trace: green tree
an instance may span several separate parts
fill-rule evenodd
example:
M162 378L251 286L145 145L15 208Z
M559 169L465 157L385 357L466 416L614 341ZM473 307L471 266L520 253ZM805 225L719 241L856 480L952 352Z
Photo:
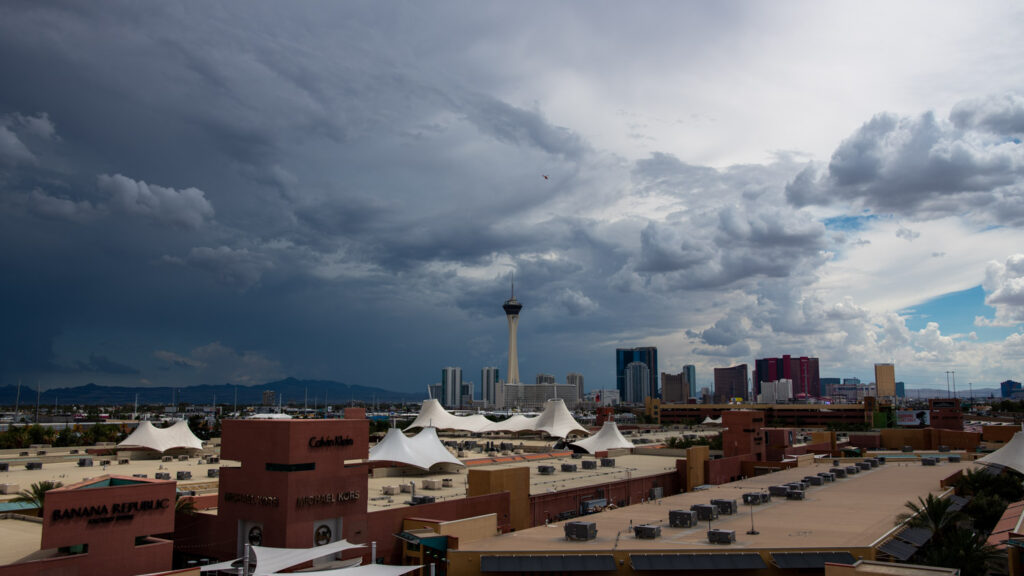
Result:
M933 532L932 541L940 546L948 534L964 516L963 512L950 510L954 502L950 499L938 498L933 494L928 494L926 498L918 497L918 502L907 501L904 506L910 511L898 515L897 524L904 523L912 527L929 529Z
M190 515L195 514L196 512L194 501L191 497L185 498L179 496L176 501L175 508L176 513L182 513Z
M993 562L1001 556L1000 552L994 547L987 544L984 537L970 529L964 528L955 528L948 530L942 543L930 542L918 561L927 565L960 569L961 576L984 576Z
M994 494L988 493L984 493L975 496L965 508L966 515L971 518L974 529L981 533L987 534L991 532L1001 518L1007 507L1007 501Z
M46 492L64 485L60 482L47 481L36 482L28 489L20 491L16 497L11 501L19 503L25 503L33 505L37 509L42 510L44 504Z

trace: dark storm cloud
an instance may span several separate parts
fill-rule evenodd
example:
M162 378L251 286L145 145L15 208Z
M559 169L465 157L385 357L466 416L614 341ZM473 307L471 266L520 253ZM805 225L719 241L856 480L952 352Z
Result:
M87 362L78 361L75 366L76 371L85 372L121 375L132 375L141 373L139 369L117 362L103 355L90 354Z
M1015 133L1021 106L1019 97L1010 97L960 103L953 110L950 122L939 120L931 112L915 117L901 117L891 114L878 114L840 144L826 167L808 166L789 183L786 190L788 200L796 206L821 205L849 202L862 205L875 213L890 213L926 219L966 213L995 222L1014 225L1020 222L1024 168L1024 149L1018 140L1008 139L1001 134Z

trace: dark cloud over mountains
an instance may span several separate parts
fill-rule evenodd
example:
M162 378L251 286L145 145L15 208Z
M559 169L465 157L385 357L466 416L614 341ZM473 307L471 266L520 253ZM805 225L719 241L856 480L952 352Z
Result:
M851 373L894 354L923 375L937 350L972 356L962 342L936 329L914 331L892 310L874 309L838 290L849 254L884 241L923 246L928 222L957 216L978 230L999 226L1015 230L1024 222L1020 95L978 93L956 101L946 119L926 105L907 114L872 110L823 162L807 161L814 153L770 152L773 160L710 166L682 157L655 127L667 124L691 140L714 132L713 114L680 109L684 122L630 110L631 132L650 136L651 151L615 146L617 109L593 108L600 97L678 98L699 84L671 85L657 73L658 57L685 63L680 45L661 54L621 28L613 34L631 54L599 41L620 17L605 7L578 21L562 6L544 23L516 7L466 8L421 6L228 4L215 6L110 4L102 11L71 3L13 2L0 24L0 177L0 299L6 303L0 383L28 377L49 384L79 384L100 374L111 384L255 383L290 375L409 390L434 382L445 365L461 365L470 380L482 366L505 366L505 321L501 309L513 270L523 309L519 340L523 373L583 371L589 387L610 386L613 348L648 343L659 344L666 371L696 361L708 380L711 367L752 360L754 354L808 353ZM1024 319L1015 293L1017 248L1007 245L975 282L984 285L994 311L982 324L1010 326ZM669 16L643 10L633 17L663 29ZM692 41L718 42L705 26L692 25ZM733 15L709 7L703 15L725 26Z

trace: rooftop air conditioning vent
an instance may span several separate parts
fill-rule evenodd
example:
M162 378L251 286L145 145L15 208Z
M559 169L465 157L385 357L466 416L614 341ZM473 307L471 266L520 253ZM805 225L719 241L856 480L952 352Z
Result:
M729 530L712 529L707 532L708 542L716 544L730 544L736 541L735 531Z
M554 466L546 465L538 466L538 472L542 475L552 475L556 472Z
M569 540L580 541L592 540L596 538L597 532L596 523L592 522L574 521L564 523L565 538Z
M718 507L712 504L696 504L691 506L691 510L696 512L697 516L700 521L707 521L717 519L719 516L719 512Z
M593 470L597 468L597 460L584 460L582 463L582 468L585 470Z
M847 472L845 468L831 468L830 471L836 478L847 478Z
M615 459L613 458L601 458L601 467L615 467L616 463Z
M774 486L769 486L769 494L772 496L777 496L784 497L790 489L788 486L782 485L778 485Z
M696 512L691 510L673 510L669 512L669 523L671 527L684 528L688 528L696 526L698 520Z
M562 464L561 465L561 471L564 472L576 472L577 470L577 465L575 464L570 464L564 463Z
M653 539L661 537L661 526L648 524L646 525L642 525L634 526L634 534L636 538L645 539Z
M787 500L805 500L805 491L801 490L790 490L786 495Z
M737 501L733 499L712 499L711 504L717 507L721 515L734 515L738 510Z

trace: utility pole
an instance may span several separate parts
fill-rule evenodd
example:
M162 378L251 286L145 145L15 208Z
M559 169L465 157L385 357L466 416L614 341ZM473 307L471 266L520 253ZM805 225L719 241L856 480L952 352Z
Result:
M947 378L947 398L950 398L950 376L951 372L950 371L946 371L945 373Z
M952 376L953 390L953 397L956 398L955 374L955 369L954 371L951 371Z

